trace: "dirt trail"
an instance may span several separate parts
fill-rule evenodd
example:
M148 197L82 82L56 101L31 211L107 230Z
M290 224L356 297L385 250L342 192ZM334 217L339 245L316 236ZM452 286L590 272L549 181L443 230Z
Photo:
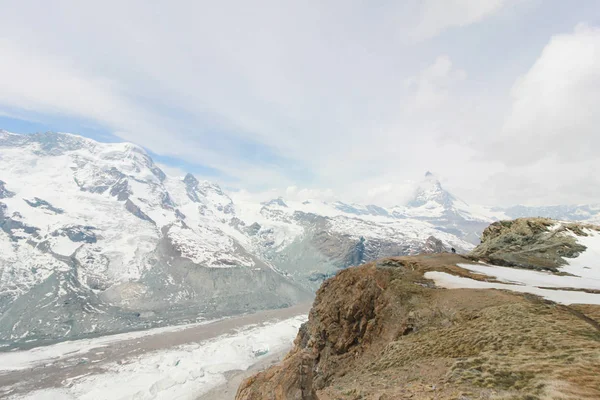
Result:
M186 344L202 342L226 334L234 333L237 329L250 325L264 323L273 320L281 320L308 313L311 304L306 303L283 309L269 310L222 320L177 331L160 333L154 335L124 340L95 348L84 354L77 354L63 358L48 365L39 365L25 370L0 372L0 398L4 398L10 395L21 394L45 388L69 386L78 377L103 373L105 366L114 363L127 363L129 359L150 352L167 349Z

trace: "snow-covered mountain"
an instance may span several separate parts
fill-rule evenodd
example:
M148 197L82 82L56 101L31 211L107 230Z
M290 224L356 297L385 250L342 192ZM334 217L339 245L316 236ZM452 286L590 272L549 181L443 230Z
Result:
M276 308L311 299L320 282L342 268L383 257L442 251L453 247L462 253L472 249L486 225L515 211L470 206L444 190L438 180L428 172L409 204L388 209L380 206L306 200L301 202L278 198L262 203L243 202L235 193L227 194L215 183L197 180L191 173L183 177L168 177L139 146L127 143L100 143L76 135L57 133L22 135L0 131L0 344L82 337L178 323L266 308ZM569 210L570 214L590 216L597 210L592 207L585 210Z
M217 185L197 181L191 174L182 179L167 177L140 147L130 144L102 144L81 137L65 134L16 135L2 132L0 136L0 178L2 182L0 205L0 339L7 341L77 336L117 331L193 319L200 315L212 316L264 308L280 307L311 298L311 293L281 274L250 251L248 237L231 226L236 215L231 200Z
M262 204L237 204L214 183L198 181L191 173L182 178L166 176L141 147L127 143L100 143L75 135L56 133L21 135L0 131L0 341L7 343L79 337L168 324L265 308L281 307L312 298L313 291L323 279L341 268L384 256L410 254L453 246L461 251L468 251L473 245L426 222L410 218L400 219L388 214L375 215L380 209L367 206L364 214L358 215L340 203L330 204L315 202L293 203L278 199Z
M479 237L484 228L497 219L489 211L474 207L459 199L444 189L438 180L431 172L427 172L424 178L419 184L412 199L404 206L397 206L392 209L392 215L398 218L412 218L432 223L439 229L453 234L463 239L475 244L479 243Z
M342 268L383 257L416 254L431 250L432 242L439 240L442 245L437 249L449 251L452 246L463 253L475 247L470 243L429 223L410 218L397 218L383 208L372 206L350 205L339 202L329 203L313 200L298 202L277 198L261 204L237 202L236 209L242 221L252 221L252 224L241 229L249 234L253 243L255 253L295 280L315 289L326 278Z
M413 197L405 204L388 209L374 205L363 206L338 203L337 207L341 210L358 215L375 215L386 216L401 219L410 219L429 222L437 229L454 235L473 244L479 244L481 233L491 223L496 221L526 217L544 217L567 221L576 221L600 224L600 204L594 205L580 205L530 206L492 207L468 204L444 189L439 181L431 172L427 172L422 181L417 184Z
M361 218L370 217L377 217L394 221L398 224L402 221L422 221L430 223L436 230L448 233L473 244L478 244L480 235L484 228L499 218L506 217L501 211L494 211L488 208L470 205L454 196L443 188L439 181L431 172L427 172L421 182L416 185L415 192L411 200L405 205L401 205L390 208L386 208L375 205L361 205L336 202L331 204L335 209L345 214L357 216Z

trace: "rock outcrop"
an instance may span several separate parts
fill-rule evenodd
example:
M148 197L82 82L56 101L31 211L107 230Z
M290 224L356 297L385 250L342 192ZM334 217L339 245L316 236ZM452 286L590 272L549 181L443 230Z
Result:
M238 390L236 400L263 400L298 399L315 400L352 399L595 399L600 398L600 305L560 305L533 295L500 290L462 289L440 289L423 275L429 271L437 271L478 280L487 279L457 265L472 262L473 258L445 253L385 259L341 271L334 277L324 282L318 292L307 322L299 331L292 350L282 362L246 380ZM559 264L559 258L582 250L565 243L555 244L555 238L568 235L552 235L553 221L535 220L494 224L487 229L481 246L475 252L500 261L505 260L504 265L519 264L535 266L540 258L545 269ZM502 246L503 241L531 249L526 263ZM546 263L541 245L548 238L554 255ZM576 224L565 228L574 234L583 233Z
M568 262L564 259L576 257L587 249L576 241L576 237L587 236L584 230L588 229L599 230L597 226L568 222L559 222L545 218L522 218L510 221L500 221L492 224L484 230L480 245L470 254L475 258L499 265L504 265L532 269L544 269L554 271Z
M442 241L438 239L433 236L430 236L425 242L422 253L430 254L434 254L441 253L449 251L448 250L444 245Z

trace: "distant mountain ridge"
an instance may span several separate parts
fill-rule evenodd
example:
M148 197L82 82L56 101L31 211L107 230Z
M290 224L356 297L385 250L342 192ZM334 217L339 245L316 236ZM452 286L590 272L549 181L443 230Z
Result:
M390 208L339 202L295 201L279 198L261 203L236 201L215 183L199 180L190 173L181 178L167 176L141 147L128 143L101 143L75 135L53 132L23 135L0 131L0 345L81 337L197 320L266 308L276 308L311 299L321 282L341 269L384 257L438 252L454 248L461 252L471 251L484 228L502 212L468 206L447 192L429 172L409 205Z
M472 245L427 223L413 219L374 218L345 213L329 205L308 202L297 204L279 199L261 204L237 204L215 183L197 180L191 173L182 178L168 177L141 147L128 143L101 143L75 135L53 132L23 135L1 131L0 141L0 343L10 346L20 342L45 341L102 334L195 320L267 308L281 307L310 299L322 280L343 268L387 255L415 254L429 248L470 250Z

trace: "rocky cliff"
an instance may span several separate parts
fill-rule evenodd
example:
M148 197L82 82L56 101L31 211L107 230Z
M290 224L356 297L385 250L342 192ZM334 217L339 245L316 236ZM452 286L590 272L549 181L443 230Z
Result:
M567 263L566 259L575 258L587 249L576 238L589 236L584 230L596 231L600 229L594 225L569 222L559 222L546 218L520 218L515 220L495 222L485 229L481 239L481 243L471 254L475 257L492 263L534 269L545 269L555 271Z
M545 282L565 278L565 284L581 279L589 284L600 268L600 261L583 269L592 278L563 273L558 274L488 265L498 275L488 275L470 270L484 264L474 262L475 257L492 254L505 265L518 265L507 249L502 249L499 239L510 231L524 242L542 244L542 234L558 231L552 238L575 237L573 251L565 255L580 256L595 251L589 239L581 244L576 238L597 238L588 226L574 225L564 226L556 222L535 220L493 225L485 231L484 242L471 257L443 254L385 259L342 271L324 283L318 292L307 323L300 329L293 349L281 363L246 380L238 389L237 400L267 399L504 399L600 399L600 294L588 291L584 293L591 304L577 304L581 288L571 287L567 290L543 289L527 280L530 286L516 281L524 274L544 274ZM459 282L475 283L492 289L471 289L467 283L449 290L441 288L433 277L450 276ZM546 292L566 294L558 304L541 297ZM501 273L506 269L514 272L514 282L502 284ZM551 257L556 263L543 263L542 267L574 263L563 258L559 261ZM528 267L535 265L537 258L528 258Z

